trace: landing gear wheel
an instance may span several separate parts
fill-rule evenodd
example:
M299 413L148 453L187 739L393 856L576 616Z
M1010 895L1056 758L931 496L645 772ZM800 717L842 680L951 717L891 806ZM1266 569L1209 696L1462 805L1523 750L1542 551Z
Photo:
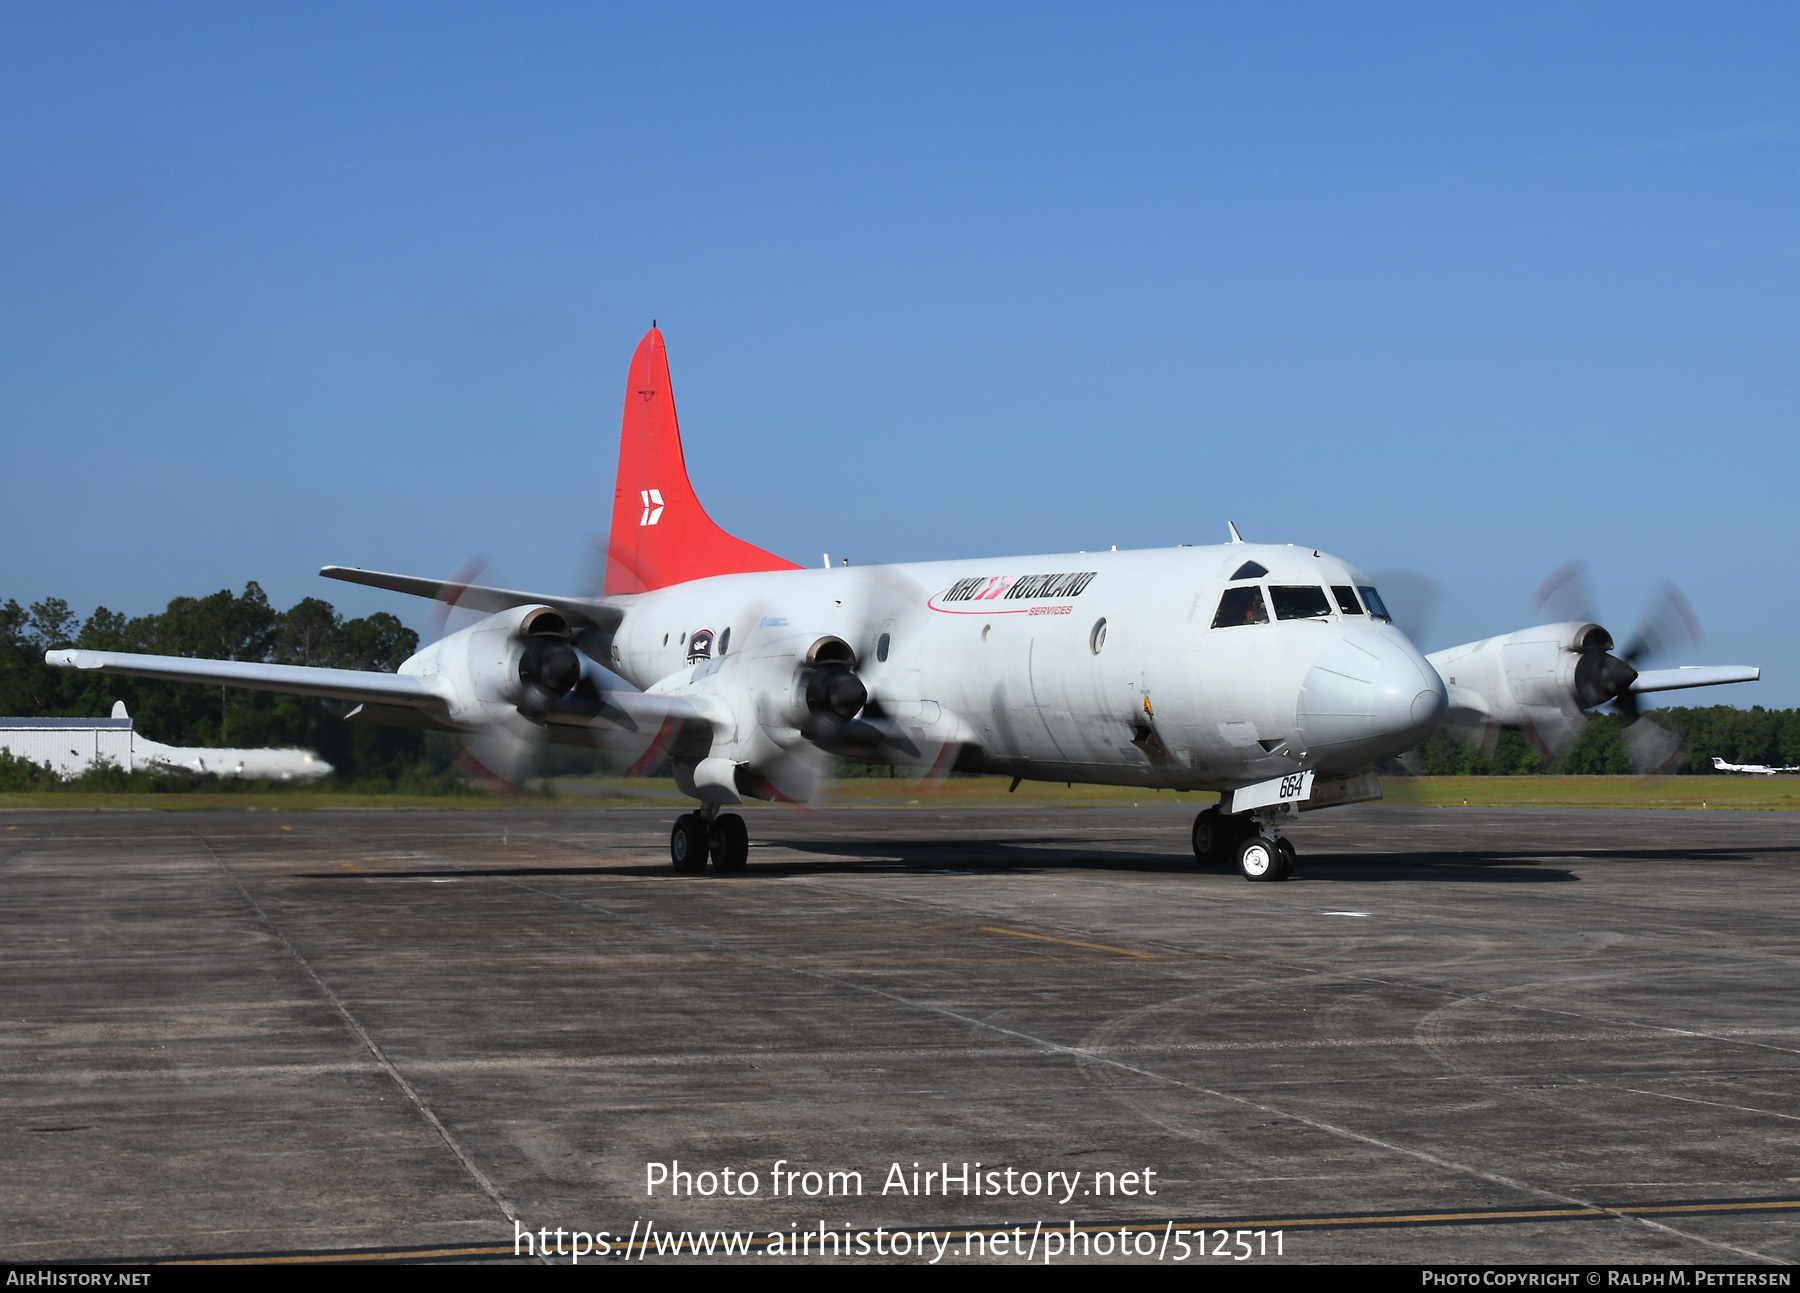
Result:
M678 873L691 874L701 872L706 865L709 840L706 826L698 811L680 815L675 821L670 840L670 853L673 866Z
M735 873L746 869L749 843L747 828L741 816L734 814L720 814L713 822L709 836L710 856L715 871L721 873Z
M1297 853L1291 841L1283 837L1278 842L1281 858L1280 875L1275 878L1284 880L1290 877L1293 872L1297 858Z
M1274 881L1284 878L1282 867L1282 853L1278 842L1260 834L1254 834L1242 841L1237 848L1236 859L1239 870L1248 881Z
M1213 865L1225 856L1229 848L1230 832L1225 819L1221 817L1217 806L1200 811L1192 826L1192 845L1197 862L1201 865Z

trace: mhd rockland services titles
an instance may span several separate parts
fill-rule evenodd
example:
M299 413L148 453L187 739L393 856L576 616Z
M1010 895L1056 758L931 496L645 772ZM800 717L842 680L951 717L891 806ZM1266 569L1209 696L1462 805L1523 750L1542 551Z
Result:
M677 1161L646 1163L646 1197L738 1197L753 1197L767 1191L768 1197L861 1197L867 1193L913 1197L984 1196L1047 1197L1066 1203L1077 1197L1154 1197L1156 1170L1024 1170L1013 1167L987 1167L982 1162L932 1165L892 1163L882 1176L880 1190L865 1190L865 1174L861 1170L802 1168L780 1158L765 1173L733 1167L690 1170Z

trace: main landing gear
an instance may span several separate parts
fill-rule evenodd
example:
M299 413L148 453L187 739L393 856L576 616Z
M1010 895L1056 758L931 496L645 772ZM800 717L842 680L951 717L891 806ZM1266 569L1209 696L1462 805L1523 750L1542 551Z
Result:
M1277 881L1289 878L1295 865L1296 853L1292 843L1278 833L1275 815L1244 813L1224 816L1216 806L1204 810L1197 816L1192 829L1192 842L1196 858L1203 866L1233 861L1245 879L1253 881Z
M703 871L710 857L715 872L723 874L743 871L747 865L749 844L747 828L742 817L736 814L719 813L716 807L687 813L675 819L670 842L670 855L674 870L683 874L696 874Z

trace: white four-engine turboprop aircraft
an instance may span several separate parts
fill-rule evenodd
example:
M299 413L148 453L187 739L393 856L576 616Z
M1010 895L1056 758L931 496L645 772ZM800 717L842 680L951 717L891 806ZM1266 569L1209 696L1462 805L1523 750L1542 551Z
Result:
M561 597L333 566L322 575L485 611L487 617L424 648L393 674L71 650L48 652L51 665L360 701L349 720L447 729L514 756L545 740L671 757L678 786L702 805L677 819L670 842L676 871L739 871L747 862L748 834L741 816L720 810L748 798L806 801L836 757L943 771L953 767L1033 779L1223 792L1194 822L1193 847L1201 861L1233 859L1248 880L1285 879L1295 858L1281 827L1298 811L1379 798L1376 763L1414 747L1449 716L1493 727L1566 730L1586 709L1663 688L1755 679L1755 668L1636 673L1597 624L1555 623L1424 657L1392 622L1371 580L1348 562L1310 548L1231 541L1227 545L806 570L723 532L703 511L686 475L662 335L654 327L638 346L629 371L606 578L601 598Z

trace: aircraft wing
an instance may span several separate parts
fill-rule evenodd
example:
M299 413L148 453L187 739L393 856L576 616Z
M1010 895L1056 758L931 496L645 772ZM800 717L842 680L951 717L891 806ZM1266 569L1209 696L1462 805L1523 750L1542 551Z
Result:
M46 652L45 660L50 666L179 682L215 685L361 702L345 719L351 722L457 731L480 731L483 724L469 720L464 707L454 711L441 686L414 676L379 672L71 649ZM688 701L675 697L645 695L595 665L598 685L562 698L543 717L546 737L560 742L631 752L708 750L714 729Z
M74 649L46 651L45 662L54 667L192 683L198 683L409 707L441 714L444 700L418 677L379 672Z
M686 700L676 697L646 694L631 688L588 695L574 694L553 705L543 718L550 739L559 743L625 752L651 759L662 752L702 757L710 751L714 738L715 725Z
M482 613L492 613L526 605L542 605L552 607L577 624L601 630L614 629L623 617L623 607L600 599L568 597L337 566L324 566L319 573L324 577L435 600Z
M1760 668L1748 666L1685 666L1672 669L1639 672L1629 688L1632 693L1642 693L1754 681L1760 680Z

